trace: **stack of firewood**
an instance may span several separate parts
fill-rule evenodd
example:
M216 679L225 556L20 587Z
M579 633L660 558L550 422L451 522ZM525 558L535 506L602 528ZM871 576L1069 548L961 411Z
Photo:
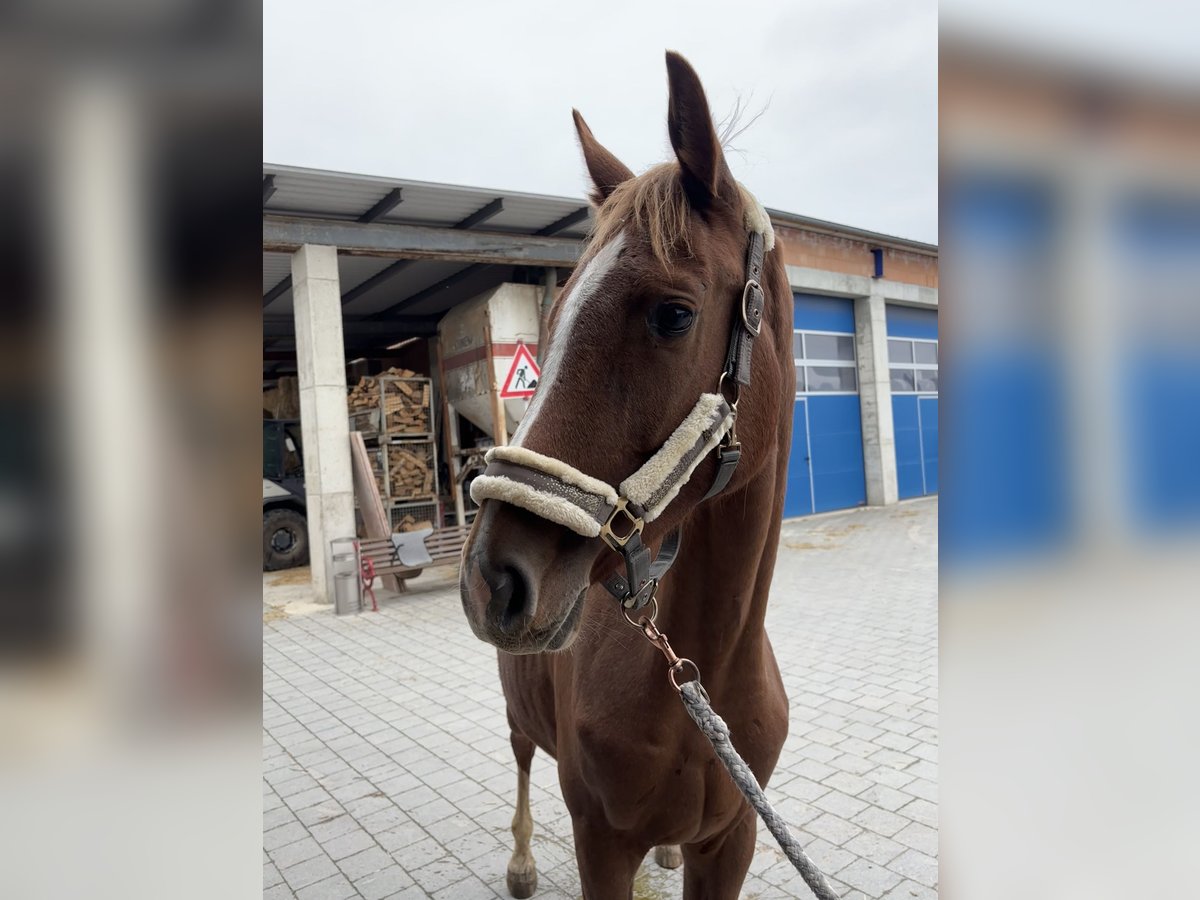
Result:
M351 390L348 399L348 403L351 413L363 410L376 408L379 404L379 392L377 379L382 376L363 376ZM391 375L405 377L415 377L416 373L403 369L392 367L380 375Z
M384 379L383 384L384 431L394 434L424 434L430 431L429 413L430 405L430 386L428 381L411 381Z
M403 444L389 444L387 448L388 455L389 495L394 498L411 498L431 496L434 492L434 474L429 442Z
M276 387L263 390L263 402L264 418L283 419L298 419L300 415L298 380L296 376L285 376L279 377Z
M380 402L380 379L383 379L383 420L380 430L393 434L425 434L431 431L429 412L431 405L429 382L424 380L408 381L401 379L422 379L410 370L392 367L378 376L364 376L352 389L347 400L351 416L378 409Z

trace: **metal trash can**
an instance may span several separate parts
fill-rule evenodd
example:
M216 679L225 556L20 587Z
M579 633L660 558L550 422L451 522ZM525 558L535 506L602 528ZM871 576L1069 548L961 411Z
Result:
M340 616L359 613L362 609L362 583L356 541L352 538L339 538L332 541L332 571L334 586L334 610L336 615Z
M334 581L335 614L339 616L360 613L362 606L362 594L361 579L357 573L335 573Z

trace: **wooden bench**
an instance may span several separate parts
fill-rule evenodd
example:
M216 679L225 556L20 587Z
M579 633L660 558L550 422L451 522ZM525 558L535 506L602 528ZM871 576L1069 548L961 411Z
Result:
M406 590L405 580L419 576L425 567L408 567L400 561L395 548L390 539L360 539L358 543L360 558L371 562L376 576L394 575L398 579L400 591ZM432 561L429 565L437 565L458 562L465 542L470 532L470 526L456 526L448 528L436 529L425 540L425 545Z

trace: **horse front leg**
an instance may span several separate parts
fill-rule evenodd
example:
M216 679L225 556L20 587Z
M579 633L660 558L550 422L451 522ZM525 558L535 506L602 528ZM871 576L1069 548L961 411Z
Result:
M707 842L683 846L684 872L683 900L737 900L755 851L757 821L753 809L747 807L743 816L728 830Z
M532 896L537 886L537 875L535 862L531 850L531 841L533 826L529 796L530 769L535 747L533 741L513 730L509 737L518 766L518 785L516 807L512 825L512 833L514 837L514 850L507 869L506 882L510 895L517 900L523 900Z
M631 900L635 876L648 848L635 846L625 838L608 827L606 823L590 826L584 821L573 816L573 829L583 900Z

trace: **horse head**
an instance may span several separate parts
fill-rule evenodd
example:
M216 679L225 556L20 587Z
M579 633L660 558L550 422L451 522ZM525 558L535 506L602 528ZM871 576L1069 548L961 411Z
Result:
M675 159L637 176L598 142L577 110L573 117L591 182L596 224L588 246L550 314L548 347L536 392L512 443L610 485L618 485L655 455L704 394L724 394L737 411L736 425L744 452L726 496L750 480L775 455L780 411L791 400L790 305L778 301L787 290L781 263L772 256L762 283L767 295L761 339L755 352L753 388L737 398L737 386L720 383L732 332L743 315L748 235L771 232L764 210L731 176L698 75L681 56L668 52L669 98L667 125ZM484 499L466 545L461 568L461 599L474 634L512 654L564 649L577 637L587 589L614 571L621 561L606 545L511 502ZM651 546L683 521L702 503L718 464L709 453L660 515L646 525L643 538Z

